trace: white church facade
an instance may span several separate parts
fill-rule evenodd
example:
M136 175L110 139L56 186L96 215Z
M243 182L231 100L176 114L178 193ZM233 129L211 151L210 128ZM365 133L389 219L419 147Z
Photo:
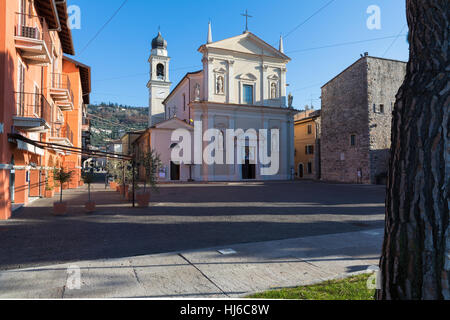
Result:
M229 181L268 180L291 180L294 166L294 110L288 106L286 91L286 66L290 60L283 52L283 44L280 38L280 49L274 48L253 34L247 31L240 35L216 42L212 41L211 25L209 27L207 43L201 46L198 50L202 55L203 70L187 73L174 89L170 92L169 67L170 60L167 53L167 44L160 34L152 41L152 54L149 60L151 66L149 87L149 128L147 132L150 147L160 154L163 165L159 176L160 180ZM275 175L261 175L261 169L265 166L258 161L257 141L246 141L243 146L238 144L236 138L234 154L239 145L245 158L242 164L237 161L232 164L211 164L178 163L172 161L171 153L178 145L171 140L171 132L180 128L190 130L194 142L194 123L202 125L202 132L212 129L219 129L224 135L227 129L257 130L266 129L269 133L275 129L279 131L279 141L275 147L280 167ZM224 144L222 152L226 153L229 146ZM211 142L203 140L203 149Z

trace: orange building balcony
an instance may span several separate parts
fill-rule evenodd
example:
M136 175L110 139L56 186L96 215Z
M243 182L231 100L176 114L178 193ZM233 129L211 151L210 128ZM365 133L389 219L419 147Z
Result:
M65 74L53 73L51 75L50 94L56 105L63 111L72 111L74 108L74 103L73 105L74 98L69 76Z
M50 136L49 138L50 142L62 145L69 146L73 146L73 140L74 136L73 132L68 124L64 125L66 126L61 126L57 124L55 124L50 132Z
M15 45L22 57L28 64L39 65L48 65L52 60L51 56L52 48L52 43L47 24L43 18L26 14L16 13L15 22Z
M13 116L13 126L18 129L29 132L43 132L51 128L50 124L52 123L52 108L43 95L35 93L15 92L15 112Z

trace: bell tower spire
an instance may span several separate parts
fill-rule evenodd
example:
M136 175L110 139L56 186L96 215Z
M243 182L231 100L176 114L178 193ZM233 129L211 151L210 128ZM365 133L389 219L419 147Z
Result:
M165 108L163 102L166 99L170 92L171 83L169 76L169 68L170 60L167 49L167 42L162 35L159 28L158 34L152 41L152 48L150 57L148 61L150 65L150 79L147 85L149 92L149 128L160 122L165 120Z

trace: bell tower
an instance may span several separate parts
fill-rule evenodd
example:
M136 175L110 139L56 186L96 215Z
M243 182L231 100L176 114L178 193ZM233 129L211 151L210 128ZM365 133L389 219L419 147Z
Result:
M150 79L147 85L149 92L149 128L160 122L165 121L165 110L163 102L166 99L170 92L171 83L169 79L169 66L170 58L168 57L167 46L167 40L166 42L159 31L158 34L152 41L152 48L150 57L148 61L150 65Z

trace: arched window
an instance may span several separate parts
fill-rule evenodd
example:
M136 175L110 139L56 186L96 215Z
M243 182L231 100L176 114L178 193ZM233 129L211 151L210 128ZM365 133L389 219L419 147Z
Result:
M164 79L165 74L164 65L160 63L161 64L158 64L156 69L157 73L157 78L160 79Z

